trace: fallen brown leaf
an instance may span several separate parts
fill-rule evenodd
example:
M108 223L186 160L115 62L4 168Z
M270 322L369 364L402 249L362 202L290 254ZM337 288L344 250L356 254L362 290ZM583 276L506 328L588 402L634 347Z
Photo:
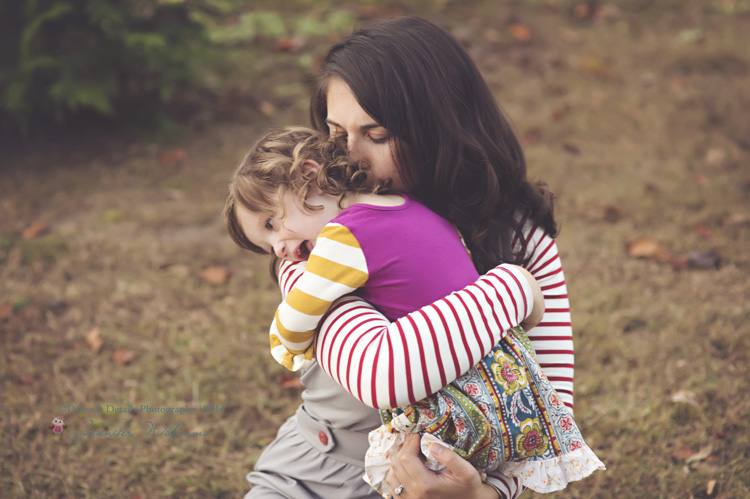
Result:
M165 166L177 166L183 163L187 158L187 154L185 150L180 148L171 149L171 150L162 152L159 157L160 163Z
M686 459L686 464L690 464L690 463L704 460L710 456L713 450L713 446L709 444L701 448L697 453L693 454Z
M97 353L100 351L103 344L103 341L100 336L100 329L95 327L90 331L86 335L86 340L89 346L93 352Z
M13 305L10 301L6 301L0 304L0 320L5 320L10 318L13 314L14 309Z
M643 237L633 241L628 242L626 245L627 252L630 257L639 258L667 259L668 253L657 242L652 239L647 237Z
M136 352L131 350L123 349L117 349L114 353L112 359L114 363L119 366L125 365L133 361L136 356Z
M288 37L285 37L278 40L275 47L278 52L292 52L295 48L296 45L292 39Z
M530 29L526 26L520 23L516 23L509 26L509 31L512 37L518 41L523 42L529 42L532 38L532 34Z
M230 271L227 267L219 266L214 266L203 269L200 274L203 279L213 284L224 284L228 279L230 275Z
M671 454L673 458L680 461L684 461L694 454L693 450L686 444L682 443L678 449L673 450Z
M48 233L50 229L48 225L43 222L37 220L31 223L22 233L22 238L26 240L32 239Z

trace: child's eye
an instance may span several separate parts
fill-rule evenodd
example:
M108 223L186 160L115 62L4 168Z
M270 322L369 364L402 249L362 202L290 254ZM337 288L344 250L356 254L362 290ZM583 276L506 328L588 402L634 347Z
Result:
M274 226L274 222L273 217L269 217L266 221L264 225L264 228L269 230L273 230Z

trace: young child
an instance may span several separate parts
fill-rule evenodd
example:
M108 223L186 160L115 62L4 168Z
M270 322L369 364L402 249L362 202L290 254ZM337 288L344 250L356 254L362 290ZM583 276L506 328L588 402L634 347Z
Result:
M292 371L306 368L312 360L314 330L335 299L355 291L393 321L475 281L479 277L456 228L407 195L385 194L387 185L371 183L364 169L349 160L343 148L320 133L300 127L269 131L251 148L232 179L224 212L230 235L239 246L260 253L272 253L278 258L307 261L306 269L275 314L271 329L272 356ZM370 448L365 459L366 479L381 495L392 494L384 481L387 471L407 433L422 433L422 449L431 468L439 471L439 465L431 456L431 445L448 445L482 471L502 467L503 473L521 478L523 485L543 493L558 490L604 466L584 442L574 422L537 363L522 327L516 327L476 366L437 393L409 406L380 412L384 425L370 433ZM543 299L538 295L535 316L543 312ZM467 341L458 330L455 341Z

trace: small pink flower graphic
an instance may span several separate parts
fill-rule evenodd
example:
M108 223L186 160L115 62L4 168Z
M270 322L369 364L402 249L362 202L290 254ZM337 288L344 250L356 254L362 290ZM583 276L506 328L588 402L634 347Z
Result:
M479 394L479 389L477 385L473 383L468 383L466 386L466 393L470 396L475 396Z
M550 398L552 405L557 406L561 406L562 404L561 400L559 399L558 395L553 393Z
M581 442L576 440L576 441L571 442L569 445L569 450L572 451L582 448L582 444Z
M573 428L573 419L567 416L560 421L561 426L564 431L571 431Z

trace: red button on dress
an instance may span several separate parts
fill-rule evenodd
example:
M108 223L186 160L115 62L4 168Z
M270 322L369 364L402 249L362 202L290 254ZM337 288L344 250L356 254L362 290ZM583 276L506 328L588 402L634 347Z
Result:
M328 441L327 435L322 431L320 431L318 436L320 441L323 445L327 445Z

